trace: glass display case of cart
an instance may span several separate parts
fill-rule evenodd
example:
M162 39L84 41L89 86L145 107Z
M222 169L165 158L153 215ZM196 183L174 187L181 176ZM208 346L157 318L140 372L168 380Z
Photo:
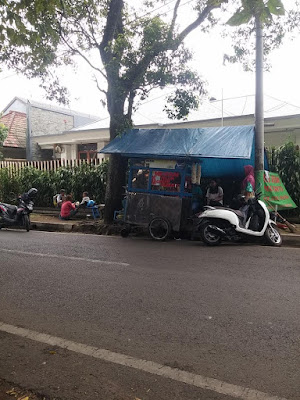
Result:
M135 160L131 159L129 176L128 189L129 192L135 192L148 193L171 196L186 197L192 197L191 172L191 164L184 162L179 162L175 160Z

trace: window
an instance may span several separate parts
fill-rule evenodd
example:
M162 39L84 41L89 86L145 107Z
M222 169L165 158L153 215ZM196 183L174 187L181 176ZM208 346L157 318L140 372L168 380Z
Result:
M82 144L78 145L78 159L85 160L92 160L97 158L97 143L89 143L85 144Z

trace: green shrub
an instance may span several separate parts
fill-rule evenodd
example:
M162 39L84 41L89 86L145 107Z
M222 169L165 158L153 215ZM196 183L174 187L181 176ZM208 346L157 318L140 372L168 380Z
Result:
M11 172L8 168L2 168L4 169L0 169L0 201L12 202L19 192L19 182L17 174L15 172Z
M276 149L272 149L268 151L268 156L269 160L270 170L278 173L282 180L288 192L298 207L300 206L300 153L299 146L295 146L294 142L289 142L280 147ZM299 208L297 212L299 214Z
M67 193L72 193L74 201L81 200L83 191L88 191L90 197L98 203L103 203L105 198L105 192L107 175L108 163L105 162L97 166L86 164L74 167L62 167L54 171L42 171L32 167L25 167L18 171L11 171L6 168L0 169L0 201L12 202L12 196L11 192L18 194L26 191L33 187L38 188L38 195L36 201L36 206L45 207L51 207L53 204L53 196L60 191L61 188L65 189Z
M275 172L277 172L280 176L289 193L295 202L299 205L300 195L300 154L299 147L295 146L292 142L290 142L272 151L272 156L270 164L270 169Z

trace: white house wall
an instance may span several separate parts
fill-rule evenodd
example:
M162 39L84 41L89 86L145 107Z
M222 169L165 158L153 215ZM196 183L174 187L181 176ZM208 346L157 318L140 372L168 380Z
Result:
M97 143L97 148L99 152L109 141L109 128L102 128L90 130L86 130L82 129L81 131L77 129L76 131L71 131L58 135L51 135L34 137L34 141L38 143L42 148L49 149L58 144L62 146L70 145L70 152L65 154L72 159L77 158L77 145L87 143ZM287 117L269 118L265 118L265 146L270 147L274 146L277 147L289 141L295 142L293 143L300 145L300 115L296 115ZM136 126L137 128L154 129L167 129L190 128L210 127L221 126L221 119L216 119L212 120L195 121L181 122L176 122L164 125L152 124ZM255 123L253 114L248 116L232 117L226 117L223 122L225 126L252 125ZM102 159L102 155L98 153L98 158Z
M5 110L4 115L8 114L10 111L14 111L21 112L26 114L27 110L27 108L26 103L18 99L17 99Z

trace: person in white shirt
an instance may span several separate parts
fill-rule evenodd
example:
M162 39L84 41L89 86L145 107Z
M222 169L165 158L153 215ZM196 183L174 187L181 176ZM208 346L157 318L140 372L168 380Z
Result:
M223 190L221 186L219 186L216 180L212 179L210 182L208 189L207 188L206 199L207 205L214 206L222 206L223 204Z
M61 189L59 194L57 196L57 207L59 207L60 208L62 204L66 199L66 194L64 189Z
M86 207L88 203L90 200L90 198L88 192L83 192L82 196L82 200L80 204L78 205L81 207Z

